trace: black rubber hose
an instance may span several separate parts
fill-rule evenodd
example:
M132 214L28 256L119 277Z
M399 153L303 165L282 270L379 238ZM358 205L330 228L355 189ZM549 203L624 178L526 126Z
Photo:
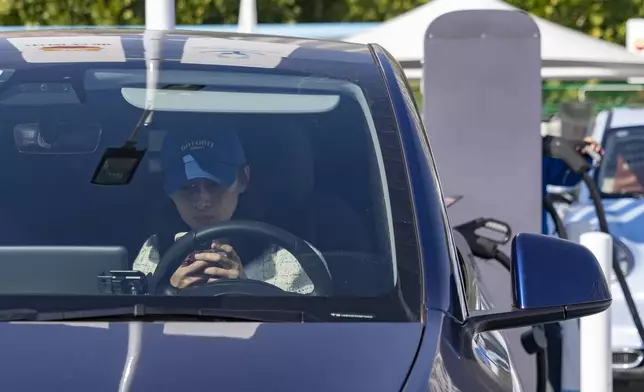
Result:
M536 354L537 366L537 392L546 392L549 378L548 371L548 367L547 350L548 346L543 325L535 325L528 331L521 335L521 341L525 351L529 354Z
M610 234L608 224L606 218L605 211L601 199L601 195L595 183L587 172L582 173L582 178L584 182L587 186L596 211L599 224L600 231L605 233Z
M547 351L541 351L536 354L537 368L537 383L536 392L547 392L547 386L549 378L548 371L548 366Z
M547 343L546 355L547 355L548 376L551 386L554 391L561 391L562 367L562 327L560 323L551 323L543 325L543 327Z
M554 222L556 231L560 239L568 239L568 235L562 220L556 210L553 204L547 197L543 199L543 203L544 207L549 214L552 218Z
M644 326L634 301L631 293L616 257L613 257L613 270L624 295L628 307L642 343L644 345ZM601 199L601 195L593 179L585 172L581 174L584 182L587 186L597 214L600 231L610 234L603 205Z
M494 259L495 259L508 271L510 271L512 262L511 263L511 258L501 251L497 249L495 252Z
M547 341L547 348L545 353L537 354L537 376L538 383L541 382L544 371L542 367L554 366L546 370L546 376L549 380L555 391L561 390L561 358L562 352L561 337L561 325L557 323L542 326L545 337ZM544 207L551 216L555 224L556 231L560 239L569 239L568 235L564 225L551 200L546 197L543 201ZM544 390L545 386L540 389L539 384L536 391Z
M543 325L534 325L531 330L523 334L521 338L524 348L528 354L536 354L537 368L537 387L536 392L547 392L547 385L549 380L548 361L548 354L549 352L545 328ZM511 258L501 251L497 249L494 258L510 272L511 267Z

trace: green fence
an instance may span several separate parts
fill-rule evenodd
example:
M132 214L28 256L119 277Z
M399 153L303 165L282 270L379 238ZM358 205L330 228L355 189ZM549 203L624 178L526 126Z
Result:
M545 118L557 113L560 101L578 100L580 96L584 96L585 100L593 102L597 111L617 106L624 107L644 107L644 85L623 83L603 83L555 82L549 81L543 83L542 97L543 99L543 109L542 113ZM409 80L419 107L422 107L422 96L420 93L420 80Z
M542 94L543 98L543 115L548 116L554 114L558 111L558 103L565 100L574 100L582 98L595 104L596 111L602 110L614 107L644 107L644 85L639 84L617 83L564 83L546 82L543 86Z

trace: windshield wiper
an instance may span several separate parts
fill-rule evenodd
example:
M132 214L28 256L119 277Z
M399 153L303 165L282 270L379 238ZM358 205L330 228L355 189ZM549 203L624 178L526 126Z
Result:
M106 308L54 311L39 311L35 309L29 309L21 308L0 310L0 322L5 321L132 321L182 321L186 320L199 321L244 321L267 322L294 322L321 321L321 318L307 312L284 310L251 310L204 308L178 308L154 306L147 306L143 304L114 308Z
M644 198L644 193L640 192L628 192L610 193L606 193L602 192L601 195L602 198L610 199L621 198L631 198L640 199Z

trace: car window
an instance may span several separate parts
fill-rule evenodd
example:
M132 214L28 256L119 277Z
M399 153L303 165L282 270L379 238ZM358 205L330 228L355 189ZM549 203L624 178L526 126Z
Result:
M108 65L99 63L39 64L38 70L14 66L0 82L0 165L3 171L3 190L0 194L0 277L0 295L42 294L113 295L113 270L138 270L152 283L172 254L171 271L194 268L170 283L176 288L189 288L239 276L263 282L289 293L338 298L390 298L398 289L399 270L392 204L387 177L385 162L397 153L395 144L383 145L381 133L392 128L381 119L389 115L371 109L386 96L376 68L363 73L365 79L344 78L339 70L324 73L296 71L167 62L160 69L155 90L149 88L144 61ZM242 222L217 236L192 242L189 250L185 235L214 226L223 222ZM324 275L323 270L331 277L331 292L318 292L312 273ZM207 261L223 275L210 275L198 266ZM124 167L134 168L131 182L123 181ZM130 166L136 156L142 157L138 165ZM37 270L42 278L35 278L30 272ZM152 112L144 111L151 101Z
M604 144L605 151L605 155L598 173L599 185L601 191L606 194L644 194L644 153L644 128L640 127L631 127L633 128L613 129L607 133Z

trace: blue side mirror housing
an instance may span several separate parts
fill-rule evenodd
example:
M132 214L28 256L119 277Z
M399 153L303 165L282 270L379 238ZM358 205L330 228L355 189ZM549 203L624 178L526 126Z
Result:
M512 241L512 262L511 273L513 297L513 310L509 312L472 314L466 323L478 333L485 331L523 327L538 324L555 322L582 317L602 312L610 307L612 300L610 289L600 265L590 250L583 246L573 242L539 234L519 233Z

